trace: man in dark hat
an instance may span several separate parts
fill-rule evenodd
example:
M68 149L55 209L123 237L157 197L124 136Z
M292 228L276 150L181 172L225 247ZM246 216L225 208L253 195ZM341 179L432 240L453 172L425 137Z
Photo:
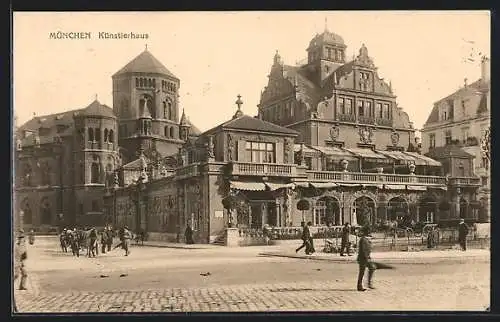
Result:
M465 223L464 219L460 219L459 226L458 228L459 234L458 238L460 246L463 251L466 251L467 247L467 236L469 232L469 230L466 224Z
M341 243L340 256L345 256L344 250L345 251L346 251L348 256L351 256L350 243L349 236L350 238L351 227L350 225L347 221L342 229L341 236Z
M359 271L357 285L357 291L367 291L363 286L363 282L364 274L367 267L368 269L368 286L370 289L374 289L373 284L373 275L375 271L375 265L371 259L371 241L366 237L370 237L370 231L368 226L363 226L360 231L360 237L358 249L358 255L357 259L359 266Z
M25 238L24 231L21 229L18 234L17 241L15 245L14 274L14 281L20 276L21 278L19 288L19 290L27 290L26 286L28 274L26 269L25 262L27 259L27 251Z

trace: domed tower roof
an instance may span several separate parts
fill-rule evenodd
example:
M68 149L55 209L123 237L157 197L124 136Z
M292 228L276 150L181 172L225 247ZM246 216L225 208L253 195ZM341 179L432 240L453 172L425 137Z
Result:
M122 74L133 73L150 73L166 75L177 79L177 77L171 72L158 60L146 49L140 54L131 61L124 67L112 76L114 77Z
M308 49L320 46L327 44L330 45L334 45L342 47L346 47L344 40L341 36L335 33L329 31L325 25L325 29L323 33L319 34L318 34L310 41Z
M103 117L116 118L116 117L112 109L112 108L100 103L96 98L92 103L78 113L78 116L84 116Z

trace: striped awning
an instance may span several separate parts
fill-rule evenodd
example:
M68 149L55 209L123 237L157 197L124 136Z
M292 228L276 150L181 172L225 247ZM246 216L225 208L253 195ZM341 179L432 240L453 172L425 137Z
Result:
M254 191L263 191L266 189L266 185L264 183L260 182L247 182L235 181L231 181L229 186L233 189L243 190Z
M401 161L403 163L408 164L413 163L416 165L421 165L416 163L423 161L408 154L406 154L400 151L377 151L377 152L397 161Z
M398 185L384 184L384 188L388 190L405 190L406 188L406 186L404 185Z
M277 190L283 188L294 188L294 184L292 183L284 184L276 183L272 183L266 182L265 185L272 191Z
M309 183L307 182L294 182L295 187L300 187L307 188L309 187Z
M313 154L317 155L321 153L320 152L304 144L302 145L304 154ZM301 148L301 144L294 144L294 152L299 152Z
M402 152L415 158L416 160L415 164L418 165L424 165L436 167L441 167L442 165L440 162L426 156L419 154L415 152Z
M389 158L382 154L376 152L371 149L367 148L346 148L344 149L348 151L363 159L372 160L378 162L383 162L387 163L391 161Z
M330 182L325 183L319 182L311 182L310 185L315 188L333 188L339 186L336 183Z
M361 187L364 185L362 184L354 184L344 183L340 183L339 186L344 187Z
M420 191L426 191L427 189L427 187L423 186L407 185L407 190Z
M311 148L316 150L325 155L332 158L339 159L356 159L356 155L355 155L344 149L339 148L335 147L317 146L311 146Z

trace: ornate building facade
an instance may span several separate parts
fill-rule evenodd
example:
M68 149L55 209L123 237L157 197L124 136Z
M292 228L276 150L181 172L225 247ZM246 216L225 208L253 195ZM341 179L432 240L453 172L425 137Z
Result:
M467 203L465 207L451 204L458 186L463 200L475 201L479 178L473 177L470 158L460 159L467 172L459 180L442 174L443 162L458 162L454 156L435 160L418 153L413 144L414 132L407 114L397 105L389 85L379 78L366 48L362 47L358 57L346 64L345 45L340 36L326 31L312 40L308 49L309 63L295 68L283 65L279 56L275 56L268 85L262 94L257 117L243 115L241 96L236 99L237 110L232 118L200 134L183 113L179 119L178 89L180 82L146 50L113 77L113 110L94 102L87 109L102 111L82 114L65 113L68 127L62 134L62 143L56 145L49 134L45 135L37 117L20 128L30 132L19 145L18 170L26 163L33 168L18 176L17 192L32 208L46 195L54 199L50 205L61 205L49 215L41 207L33 222L55 223L56 214L62 212L71 223L99 225L110 222L117 226L128 225L133 231L144 230L152 238L180 241L188 224L193 228L196 242L212 243L236 228L244 239L257 233L266 225L285 230L299 227L302 221L310 221L317 227L349 223L377 227L385 222L396 220L408 225L412 222L452 222L462 216L469 221L476 220ZM71 167L52 167L48 172L65 180L64 184L43 186L40 182L22 182L42 158L60 160ZM93 216L88 209L93 209L93 195L100 195L102 204L96 204L103 214ZM52 115L48 127L57 132L57 115ZM94 177L95 163L107 176ZM69 191L60 202L57 196L62 191ZM24 203L19 203L18 209L27 209ZM84 197L83 215L79 209ZM37 168L36 176L46 173ZM60 171L69 171L71 175L66 176ZM53 152L59 146L64 152ZM108 139L112 128L113 140Z

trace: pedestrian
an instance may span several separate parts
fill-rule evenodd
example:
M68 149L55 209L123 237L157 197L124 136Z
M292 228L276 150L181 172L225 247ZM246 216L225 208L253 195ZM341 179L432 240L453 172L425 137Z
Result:
M14 261L14 281L20 278L19 290L27 290L26 284L28 275L26 267L27 253L26 243L25 239L24 230L19 230L18 238L16 243L14 252L15 256Z
M132 238L132 234L127 226L125 226L123 232L123 238L122 245L123 243L123 248L125 251L125 256L128 256L130 253L129 246L130 248L130 241Z
M304 221L301 222L302 231L301 238L302 242L301 246L300 246L296 249L296 253L297 253L303 248L307 246L309 238L309 228L306 226Z
M114 233L111 227L107 227L107 228L105 232L107 236L107 251L110 252L111 250L112 245L114 236Z
M270 241L270 232L268 224L265 224L263 228L263 234L264 240L266 245L269 245Z
M186 244L194 244L193 235L193 231L189 224L187 224L185 232L185 236Z
M343 229L342 227L341 238L341 243L340 256L345 256L344 251L345 250L346 251L348 256L352 256L350 246L350 241L349 236L350 238L351 227L349 222L345 222Z
M89 238L88 245L88 256L91 257L96 257L96 256L98 253L98 249L97 240L98 236L97 235L97 231L95 228L91 228L89 232L88 240Z
M431 249L435 247L435 231L434 227L432 227L428 230L427 241L427 248Z
M359 242L358 251L358 255L357 259L359 267L359 271L357 283L357 291L367 291L363 286L363 282L364 274L367 267L368 269L368 286L370 289L374 289L373 284L373 276L376 268L374 264L371 259L371 241L366 237L371 237L370 234L369 227L363 226L360 231L361 234Z
M313 237L310 231L310 227L312 226L312 222L310 220L307 224L308 229L308 233L309 237L308 238L308 242L306 248L306 254L309 255L315 253L315 251Z
M467 236L469 232L469 230L466 224L465 223L464 219L460 219L459 228L458 226L459 235L458 239L462 250L465 251L466 251L467 245Z
M107 231L105 227L101 232L100 234L101 238L101 253L104 254L106 253L107 239Z
M34 245L35 239L35 233L33 229L31 229L29 235L29 243L30 245Z

